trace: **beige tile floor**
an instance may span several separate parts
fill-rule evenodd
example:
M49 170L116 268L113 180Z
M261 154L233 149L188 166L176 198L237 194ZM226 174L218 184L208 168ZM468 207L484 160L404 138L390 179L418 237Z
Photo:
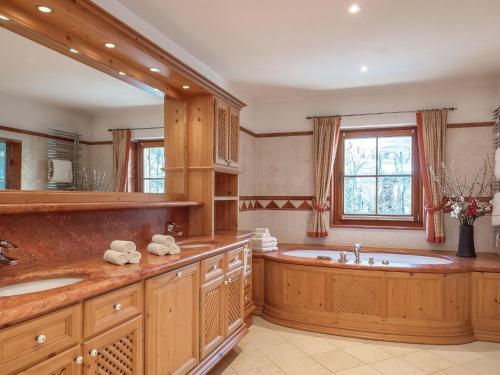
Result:
M329 374L344 375L416 375L425 374L448 375L500 375L500 344L483 342L475 342L470 344L447 346L421 345L395 343L348 338L296 330L272 324L260 318L256 317L248 335L224 359L209 375L325 375Z

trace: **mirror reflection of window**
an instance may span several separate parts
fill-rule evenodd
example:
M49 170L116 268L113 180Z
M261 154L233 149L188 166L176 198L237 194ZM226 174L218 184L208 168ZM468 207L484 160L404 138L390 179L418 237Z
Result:
M4 141L0 141L0 189L5 191L6 187L6 183L7 165L7 157L6 142Z
M140 176L142 188L142 192L147 193L165 193L165 174L164 169L165 163L164 148L163 141L151 141L149 142L141 142L141 147L140 148L142 163L141 161L142 172Z
M21 142L2 139L0 139L0 190L4 190L8 189L13 190L19 190L21 187Z

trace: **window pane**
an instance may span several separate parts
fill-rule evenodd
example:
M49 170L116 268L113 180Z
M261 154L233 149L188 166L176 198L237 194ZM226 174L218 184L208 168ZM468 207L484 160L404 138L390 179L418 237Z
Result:
M2 190L6 189L6 143L4 142L0 142L0 190Z
M162 169L164 166L164 147L152 147L150 148L144 148L144 178L164 178L164 173Z
M412 177L379 177L378 182L378 215L411 215L412 187Z
M376 138L351 138L345 140L344 147L344 174L349 176L366 175L376 175Z
M344 214L359 214L364 215L371 214L375 214L376 206L375 202L376 198L376 177L346 177L344 183Z
M412 174L412 138L409 136L402 136L400 137L381 137L378 141L378 174L387 175L407 175Z
M147 193L164 193L165 189L164 188L164 179L148 179L144 180L144 192Z

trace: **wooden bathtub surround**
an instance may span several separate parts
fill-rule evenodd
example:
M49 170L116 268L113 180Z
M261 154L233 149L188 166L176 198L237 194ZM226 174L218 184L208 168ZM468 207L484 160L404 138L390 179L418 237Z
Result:
M459 258L442 251L385 251L421 255L446 257L454 261L450 265L414 265L409 268L377 267L365 265L343 264L321 260L284 256L281 252L296 249L333 249L327 246L295 245L280 245L280 252L272 253L253 253L253 297L257 313L272 322L294 328L361 338L424 344L460 344L479 340L500 342L500 256L492 254L481 254L474 260ZM371 252L384 249L364 249Z
M98 255L55 262L49 272L46 266L34 264L28 273L23 271L17 274L9 269L11 276L0 276L0 285L39 278L78 274L84 276L85 281L67 287L31 294L0 298L0 373L8 375L16 373L30 374L45 373L89 374L101 373L118 374L122 371L136 375L149 374L204 374L219 361L247 332L245 321L244 248L249 245L251 234L234 232L210 237L191 237L188 242L212 242L208 247L184 249L178 256L157 257L142 250L143 258L140 264L120 267L105 263ZM46 341L40 344L34 338L45 334ZM83 363L75 360L81 356Z

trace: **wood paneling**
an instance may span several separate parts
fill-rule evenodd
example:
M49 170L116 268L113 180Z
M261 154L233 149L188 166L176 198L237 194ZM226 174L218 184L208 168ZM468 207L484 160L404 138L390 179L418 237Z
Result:
M166 192L172 194L177 194L183 197L187 196L188 185L187 172L188 142L188 132L186 108L186 101L165 98L164 107L164 136L165 158L165 182Z
M252 264L252 290L253 300L256 307L256 313L259 314L262 310L264 303L264 284L265 280L264 273L264 267L265 263L264 259L258 258L253 257Z
M77 357L81 356L82 354L80 345L78 345L39 364L32 367L27 370L20 373L19 375L44 375L48 374L53 375L82 375L83 364L79 364L75 361Z
M215 128L214 135L214 160L216 164L225 165L229 165L229 147L230 127L229 116L230 118L229 109L229 105L223 101L216 99L215 104L215 117L214 124Z
M244 319L244 285L243 266L227 273L225 281L226 285L226 294L225 321L226 337L231 335L239 329L243 325Z
M500 273L476 272L472 274L472 322L476 336L480 340L500 342Z
M224 282L225 280L223 275L201 286L200 317L201 317L200 334L200 338L201 358L204 358L223 342L226 333L225 331L226 327L225 322L226 290Z

